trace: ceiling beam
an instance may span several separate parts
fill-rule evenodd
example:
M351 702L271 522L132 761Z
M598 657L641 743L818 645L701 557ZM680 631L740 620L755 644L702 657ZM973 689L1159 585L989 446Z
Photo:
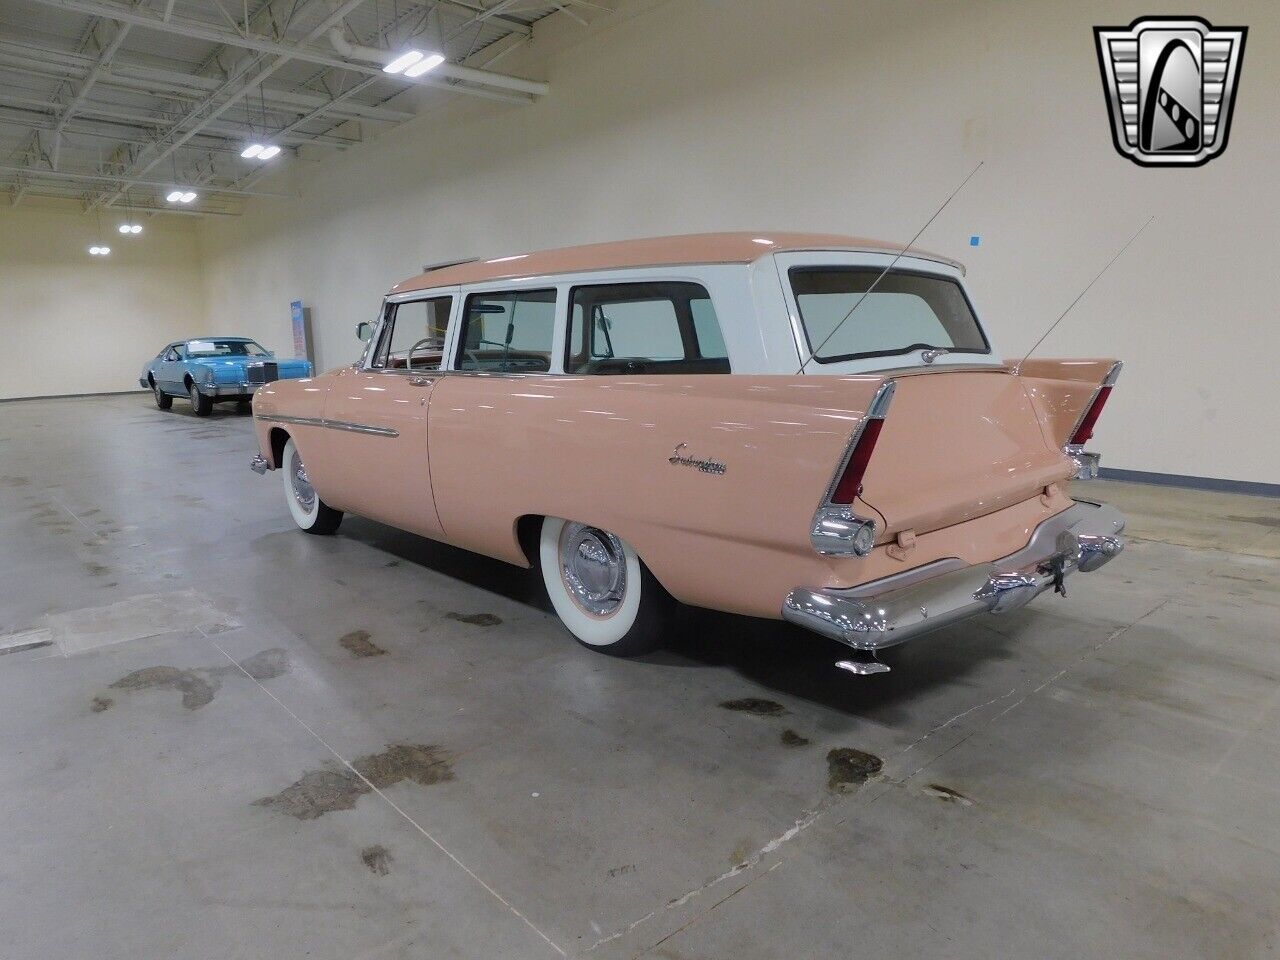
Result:
M362 73L391 80L401 79L401 75L387 75L380 66L343 59L307 46L324 34L311 34L302 43L288 44L256 36L248 36L205 23L172 17L166 21L160 15L102 0L31 0L42 5L74 12L112 19L146 28L233 47L240 47L258 52L320 65ZM442 64L429 76L407 79L409 85L442 87L451 91L517 102L530 102L532 95L513 95L485 89L477 71L469 70L464 78L470 85L460 85L447 82L448 70L448 64ZM496 75L508 81L530 83L522 78ZM506 7L512 0L499 0L499 6ZM341 23L341 17L333 25Z
M117 24L116 33L109 44L102 52L71 101L66 106L58 118L53 131L52 158L52 166L56 171L58 164L62 133L68 121L74 116L77 109L83 105L93 87L130 32L131 24Z
M121 176L77 172L49 170L24 166L0 165L0 174L12 175L18 174L28 181L41 178L84 183L104 182L118 184L123 180ZM219 186L206 183L200 185L201 191L206 193L269 198L292 199L294 194L250 190L229 186ZM135 186L171 187L173 185L166 181L134 179L130 182Z
M196 121L195 126L179 136L144 165L131 171L131 175L140 177L145 175L229 109L233 105L293 59L287 54L282 54L256 73L250 80L238 88L230 91L221 105L213 109L202 119ZM303 42L309 42L325 34L329 28L341 22L344 17L361 4L364 0L343 0L320 24L308 33ZM165 138L175 135L189 120L194 120L206 105L211 105L221 91L215 91L208 100L171 127ZM90 210L101 204L111 206L130 185L127 181L110 195L102 194L91 203ZM55 0L55 2L79 2L79 0ZM250 63L239 76L256 64ZM227 85L234 83L236 78L228 79Z

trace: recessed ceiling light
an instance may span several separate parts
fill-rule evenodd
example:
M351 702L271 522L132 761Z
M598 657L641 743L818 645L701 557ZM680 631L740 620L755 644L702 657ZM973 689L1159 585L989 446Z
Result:
M427 55L404 70L404 76L411 78L415 78L424 74L440 65L445 61L445 57L438 53L433 53Z
M130 226L130 234L139 234L142 232L143 228L141 224L134 224Z
M420 50L409 50L391 61L383 67L383 71L389 74L397 74L402 72L419 61L423 59L424 55Z
M241 158L251 159L260 155L264 151L264 146L258 143L254 143L245 147L240 154Z
M280 146L274 145L268 145L263 147L258 155L258 159L263 160L270 160L281 152Z
M186 191L181 194L178 199L182 203L186 204L190 203L196 199L198 195L195 191Z

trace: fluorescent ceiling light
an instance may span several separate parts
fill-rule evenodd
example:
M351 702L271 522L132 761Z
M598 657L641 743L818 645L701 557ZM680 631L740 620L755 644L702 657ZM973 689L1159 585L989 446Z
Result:
M120 224L118 229L119 233L123 234L127 234L133 231L130 224Z
M240 157L247 159L251 159L260 155L264 150L263 144L254 143L249 145L241 152Z
M270 160L281 152L281 148L276 145L268 145L263 147L258 155L258 159L263 160Z
M183 195L181 190L176 189L167 194L166 199L170 203L180 202Z
M143 228L141 224L132 224L129 231L132 234L139 234L142 232Z
M110 254L110 247L94 245L90 247L88 251L92 255L98 256Z
M178 198L181 203L187 204L195 200L198 195L195 191L185 191Z
M402 72L419 61L423 59L424 55L420 50L410 50L397 57L383 67L383 71L389 74L397 74Z
M427 55L409 67L404 72L405 77L414 78L420 76L444 63L445 57L438 53L432 53Z

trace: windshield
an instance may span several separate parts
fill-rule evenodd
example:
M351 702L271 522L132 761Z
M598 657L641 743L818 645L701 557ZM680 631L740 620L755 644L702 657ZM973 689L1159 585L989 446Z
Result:
M953 353L989 353L989 345L958 282L943 276L905 271L890 271L877 282L883 271L873 267L795 267L788 272L810 350L819 363L907 353L937 347Z
M186 348L186 356L190 358L205 357L233 357L250 356L257 357L266 356L270 353L260 345L253 341L226 339L209 339L207 340L194 340L187 343Z

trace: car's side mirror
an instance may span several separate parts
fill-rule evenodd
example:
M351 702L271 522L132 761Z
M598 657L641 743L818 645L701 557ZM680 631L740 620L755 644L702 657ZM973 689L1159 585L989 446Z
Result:
M373 332L373 325L365 320L356 325L356 335L359 340L363 342L367 342L371 339Z

